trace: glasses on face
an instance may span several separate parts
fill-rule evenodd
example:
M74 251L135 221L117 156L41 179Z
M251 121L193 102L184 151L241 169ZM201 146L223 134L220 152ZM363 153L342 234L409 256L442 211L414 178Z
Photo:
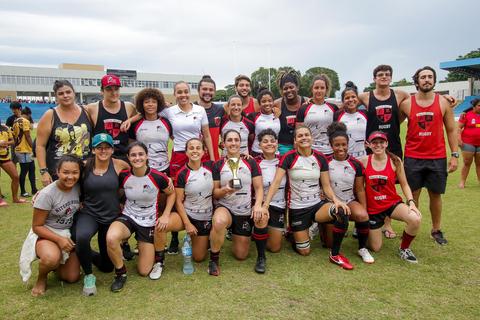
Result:
M377 74L377 78L387 77L391 77L391 73L389 72L380 72L378 73Z

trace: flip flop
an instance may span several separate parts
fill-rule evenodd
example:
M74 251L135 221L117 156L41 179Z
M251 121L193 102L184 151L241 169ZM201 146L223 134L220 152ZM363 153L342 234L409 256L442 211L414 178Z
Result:
M19 199L17 200L12 202L14 203L21 204L26 203L28 202L24 199Z
M390 239L394 239L398 236L397 235L395 232L385 229L386 230L382 230L382 232L385 238Z
M0 198L0 207L4 207L9 205L8 204L4 199Z

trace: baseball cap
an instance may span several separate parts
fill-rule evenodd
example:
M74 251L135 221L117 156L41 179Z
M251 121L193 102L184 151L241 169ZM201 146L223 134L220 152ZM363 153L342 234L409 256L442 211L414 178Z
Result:
M388 140L387 136L384 132L378 131L374 131L376 132L371 133L369 137L368 138L369 143L375 139L382 139L388 142Z
M92 147L95 148L102 143L106 143L110 145L112 148L114 145L113 138L108 134L104 133L100 133L100 134L95 135L92 140Z
M114 75L110 75L108 74L104 76L103 76L101 80L101 86L102 88L106 87L113 86L121 87L121 83L120 78Z

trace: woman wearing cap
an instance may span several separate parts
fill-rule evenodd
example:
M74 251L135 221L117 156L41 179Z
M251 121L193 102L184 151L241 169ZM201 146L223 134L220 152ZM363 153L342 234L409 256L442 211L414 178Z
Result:
M323 223L333 221L334 227L345 230L348 226L348 217L350 210L346 204L336 197L330 184L328 162L324 155L312 149L312 135L310 129L304 126L298 126L295 130L294 141L297 148L285 154L280 161L278 168L263 205L267 210L283 179L287 175L289 183L289 206L290 226L293 232L294 240L294 250L298 253L305 256L310 254L310 242L308 230L314 221ZM331 262L342 266L346 269L353 269L348 260L339 253L342 237L334 237L332 251L330 257ZM320 188L325 194L332 202L320 199Z
M137 265L138 273L143 276L158 272L158 268L162 265L163 258L155 248L154 243L155 229L164 230L167 226L170 214L175 201L175 193L169 186L169 178L164 174L148 166L148 149L142 142L132 142L127 149L127 155L132 169L120 171L119 178L120 189L124 190L126 200L121 214L111 225L107 233L107 246L108 254L115 268L115 277L110 290L116 292L122 290L127 278L127 271L122 256L121 243L126 240L134 233L137 241L139 254ZM166 204L163 213L159 213L159 196L161 192L167 194Z
M459 188L464 188L467 177L473 160L475 161L477 179L480 183L480 99L475 99L471 101L472 108L462 113L458 122L459 133L458 142L459 140L459 145L462 149L463 167L462 167L460 183L459 184Z
M58 80L54 82L53 90L58 104L55 108L47 110L38 123L36 142L36 154L41 176L42 183L45 187L57 178L55 172L56 164L59 158L63 155L72 155L84 160L90 153L90 139L92 128L90 120L86 112L79 106L75 103L75 92L72 84L67 80Z
M327 134L327 128L333 121L335 112L339 109L336 105L326 102L325 99L329 94L331 87L331 81L327 75L321 74L313 78L311 86L312 97L310 103L302 105L302 106L297 113L296 126L304 125L310 129L312 133L313 143L312 148L326 155L331 155L332 151Z
M84 279L83 294L87 296L96 294L96 278L93 273L92 268L93 262L101 272L110 272L114 269L107 252L106 236L109 227L119 214L120 208L118 192L119 186L119 173L123 170L127 170L129 167L125 161L112 158L114 150L114 145L112 137L104 133L93 136L92 145L93 157L88 159L85 166L82 177L82 187L83 195L82 207L76 218L74 231L76 243L76 251L81 265L84 272ZM91 241L95 234L97 234L99 253L93 252L90 245Z
M253 123L255 132L255 136L253 139L253 143L251 149L251 153L253 157L260 155L262 151L259 145L259 141L257 138L260 133L261 132L266 129L270 129L274 131L277 136L280 131L280 120L274 115L273 108L274 99L273 98L273 93L267 90L262 90L258 95L257 99L260 103L260 112L249 113L248 117Z
M410 248L410 245L419 230L421 221L421 214L416 205L410 188L407 182L402 161L398 157L387 151L388 143L387 135L380 131L373 131L368 138L372 154L362 158L360 160L365 168L365 182L367 209L370 221L370 230L368 242L370 249L376 252L380 250L382 246L382 235L381 228L386 217L405 222L406 224L403 234L399 250L399 255L401 259L411 263L417 263L417 259ZM397 178L404 195L407 199L406 204L402 202L402 198L396 193L395 182Z
M348 154L356 158L362 157L366 155L365 144L365 140L367 121L367 114L362 110L358 110L358 105L359 101L357 88L353 82L349 81L345 84L345 88L341 94L342 101L344 106L342 110L337 111L334 116L334 121L342 122L345 123L347 129L347 133L349 137L348 142Z
M273 107L280 110L280 114L279 118L281 127L278 135L279 151L281 155L282 155L294 148L293 143L294 138L293 137L298 109L305 103L305 98L298 95L299 87L299 78L297 73L293 70L281 73L280 72L277 82L282 94L282 98L276 100Z
M34 260L39 259L38 278L31 292L33 296L41 296L46 292L48 274L52 271L57 271L58 278L69 283L78 281L80 274L79 262L75 252L75 244L71 237L70 230L74 217L80 205L80 187L77 183L81 175L82 161L76 157L67 155L61 157L58 162L57 174L58 179L41 190L33 200L33 212L32 227L23 245L20 257L20 271L23 281L27 282L31 274L31 264Z
M208 270L209 274L216 276L220 275L219 262L220 251L223 245L227 228L232 228L232 247L233 255L239 260L245 260L249 254L250 236L255 241L258 255L255 269L256 273L264 273L266 269L265 249L268 236L268 211L262 209L263 189L261 171L254 159L241 157L241 138L240 133L234 130L228 130L222 135L227 155L215 163L213 170L214 189L213 196L217 201L217 205L213 215L213 225L210 234L210 260ZM252 190L254 198L253 203Z

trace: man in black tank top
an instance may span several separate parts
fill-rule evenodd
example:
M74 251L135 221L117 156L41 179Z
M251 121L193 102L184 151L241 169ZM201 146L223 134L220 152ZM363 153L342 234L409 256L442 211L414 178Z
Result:
M129 102L120 101L120 93L121 81L116 75L105 75L101 81L101 92L104 99L96 103L87 104L86 109L92 119L93 127L93 135L100 133L108 133L113 137L114 143L114 157L126 160L126 149L128 145L128 132L121 132L120 127L123 122L137 113L133 104Z

